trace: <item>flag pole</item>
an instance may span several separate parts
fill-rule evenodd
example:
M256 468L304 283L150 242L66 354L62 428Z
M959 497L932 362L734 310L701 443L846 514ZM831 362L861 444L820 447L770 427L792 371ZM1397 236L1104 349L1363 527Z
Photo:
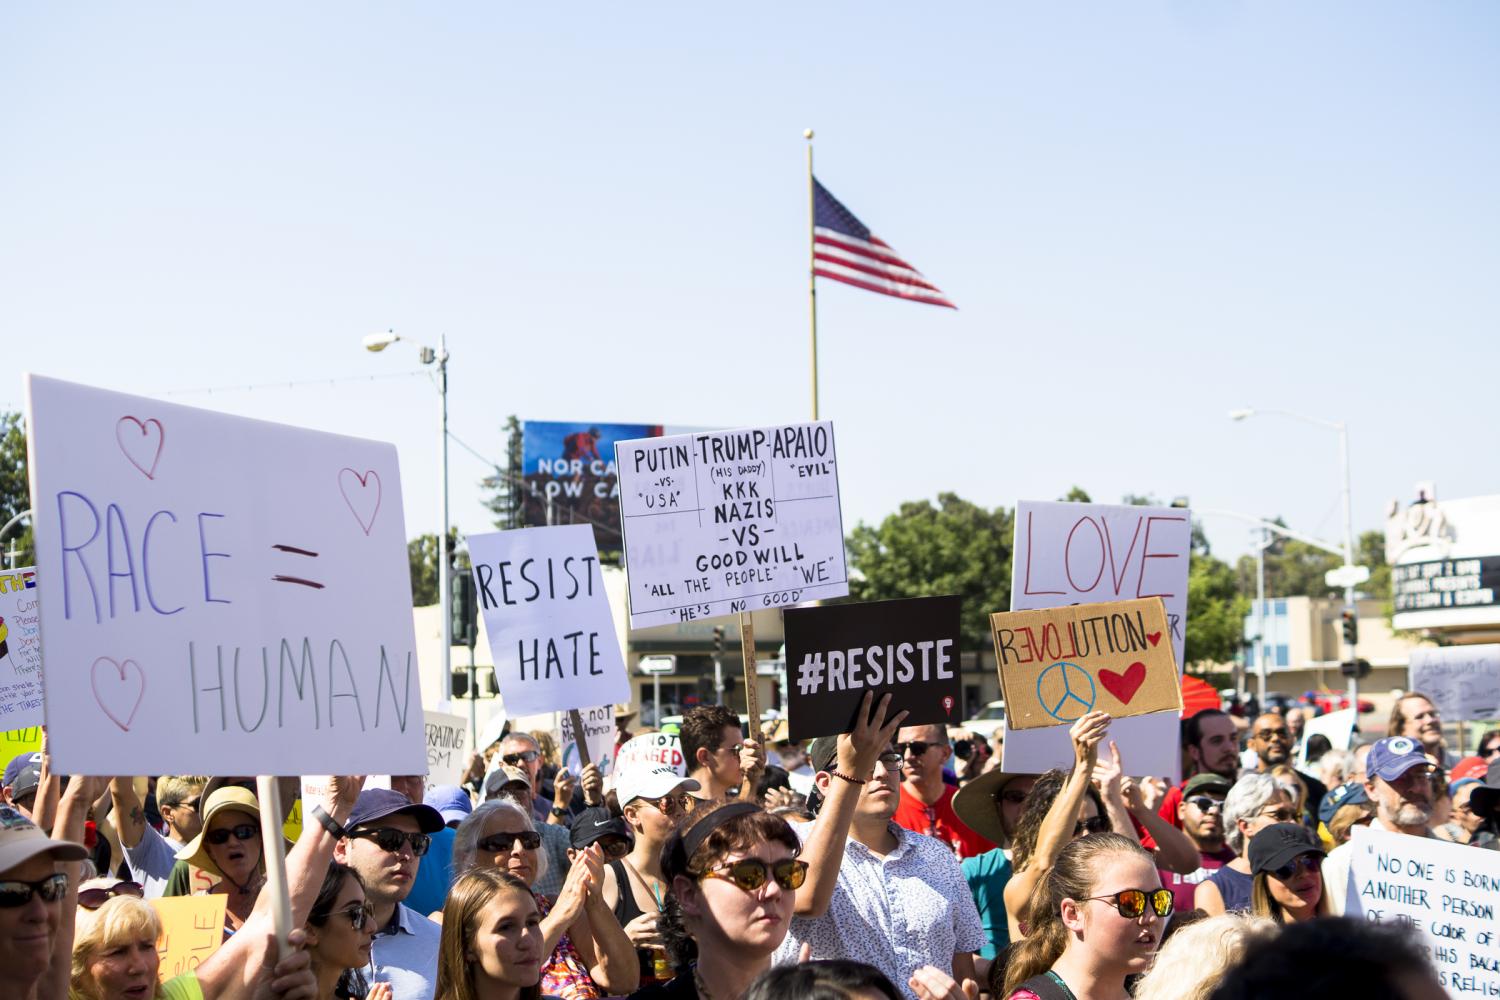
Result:
M818 380L817 305L816 296L815 185L813 170L813 143L814 131L808 127L803 134L807 142L807 164L809 204L809 285L811 352L812 420L816 421L819 417Z

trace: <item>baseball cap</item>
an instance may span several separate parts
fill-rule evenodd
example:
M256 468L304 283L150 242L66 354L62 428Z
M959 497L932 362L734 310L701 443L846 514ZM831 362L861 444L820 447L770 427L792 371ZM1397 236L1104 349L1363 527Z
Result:
M1486 774L1488 765L1486 759L1478 756L1470 756L1459 760L1450 771L1448 776L1451 783L1466 779L1478 779L1482 781Z
M1326 854L1318 838L1303 825L1291 823L1277 823L1264 828L1252 837L1248 849L1248 859L1254 873L1270 872L1307 853Z
M1182 794L1184 798L1203 792L1216 793L1227 796L1233 786L1230 780L1216 773L1206 772L1194 776L1187 781L1183 787Z
M1361 783L1350 782L1329 790L1322 799L1318 808L1318 817L1321 823L1328 824L1341 806L1364 804L1369 802L1367 791Z
M697 780L680 776L672 766L665 764L643 763L615 775L615 791L621 807L638 798L656 799L677 790L696 791L702 787Z
M40 780L42 755L37 752L16 757L7 768L4 778L5 785L11 788L11 799L19 799L36 793Z
M484 791L486 801L498 797L508 788L518 785L525 789L527 794L531 794L531 784L524 770L517 767L502 766L491 772L485 780Z
M6 872L41 854L51 854L54 861L80 861L87 858L89 853L81 844L51 839L20 811L9 805L0 805L0 873Z
M420 832L430 834L443 830L446 824L439 811L426 804L414 803L402 793L389 789L367 789L361 792L345 826L349 830L395 815L411 816L417 821Z
M425 804L437 809L445 822L450 825L460 822L472 812L472 802L467 792L458 786L450 785L438 785L428 790L424 799Z
M1396 736L1380 739L1374 744L1366 760L1366 773L1388 782L1396 780L1416 766L1433 767L1417 742L1410 737Z
M823 736L814 740L810 747L808 752L810 764L815 772L826 772L831 770L837 758L838 736Z
M590 807L581 811L573 820L570 827L570 844L576 850L582 850L602 838L608 836L617 836L629 841L633 841L633 834L623 818L615 816L607 807Z

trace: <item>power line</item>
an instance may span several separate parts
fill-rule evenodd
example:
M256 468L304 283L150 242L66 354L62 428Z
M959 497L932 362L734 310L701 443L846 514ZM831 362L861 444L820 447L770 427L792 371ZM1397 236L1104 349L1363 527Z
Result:
M302 380L294 380L241 385L232 385L155 391L149 394L159 396L176 396L198 394L207 394L277 388L291 389L312 386L327 386L343 383L372 381L413 377L430 374L424 369L415 371Z

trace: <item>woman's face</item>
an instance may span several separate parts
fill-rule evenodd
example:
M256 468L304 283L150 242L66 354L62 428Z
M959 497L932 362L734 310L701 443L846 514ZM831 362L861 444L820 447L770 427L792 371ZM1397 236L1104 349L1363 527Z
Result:
M499 810L486 818L478 839L481 844L493 837L499 837L502 842L498 850L487 850L481 846L476 851L477 863L493 865L514 875L529 886L533 884L538 870L538 849L526 850L521 844L518 835L531 829L522 818L509 810Z
M1250 816L1240 818L1238 823L1247 845L1250 839L1261 830L1276 823L1293 823L1299 821L1291 797L1283 790L1278 789L1262 807Z
M1070 929L1081 932L1082 943L1090 952L1112 965L1123 967L1128 975L1148 969L1165 928L1165 920L1156 915L1149 902L1140 917L1130 918L1121 915L1112 897L1125 889L1139 889L1148 892L1161 888L1160 876L1149 859L1122 853L1106 856L1099 864L1089 896L1106 897L1089 901L1065 901L1063 917ZM1070 921L1069 905L1077 907Z
M466 957L475 966L477 975L498 984L517 987L533 986L540 981L542 964L542 935L537 907L530 894L512 890L499 892L475 917L475 929Z
M364 890L355 879L346 876L325 922L322 927L310 927L309 931L317 939L311 949L314 961L319 967L345 969L365 967L370 963L371 944L376 929L374 920L367 909ZM355 920L363 918L362 929L355 929Z
M725 878L705 877L693 883L693 908L696 919L690 928L701 947L707 938L720 937L728 946L757 955L770 955L781 943L787 932L795 901L795 890L782 888L768 872L766 883L751 893ZM752 850L733 852L713 865L710 870L728 875L728 866L745 859L756 859L769 866L794 857L793 851L783 843L772 841L756 845Z
M103 947L92 956L87 967L89 974L97 985L100 1000L150 1000L155 994L158 981L159 957L154 936L145 936L125 939Z
M1017 824L1024 809L1026 796L1030 791L1036 780L1035 776L1026 775L1013 778L1004 784L996 795L996 804L1002 828L1008 837L1013 837Z
M1452 813L1454 820L1460 824L1472 837L1483 823L1484 817L1474 812L1470 807L1470 799L1475 788L1480 786L1472 784L1466 784L1458 789L1452 799Z
M222 873L237 885L247 885L254 876L263 854L258 819L251 814L237 809L226 809L215 813L204 834L209 856ZM217 830L228 834L227 840L220 844L213 843ZM249 833L245 839L239 838L238 833Z
M1086 795L1080 805L1078 819L1075 824L1073 839L1076 840L1089 835L1093 827L1098 825L1100 815L1099 810L1092 797Z
M1268 874L1267 883L1272 898L1283 910L1288 919L1295 922L1308 919L1315 915L1322 895L1323 887L1320 868L1323 856L1315 852L1310 852L1295 859L1295 870L1284 880L1273 874Z

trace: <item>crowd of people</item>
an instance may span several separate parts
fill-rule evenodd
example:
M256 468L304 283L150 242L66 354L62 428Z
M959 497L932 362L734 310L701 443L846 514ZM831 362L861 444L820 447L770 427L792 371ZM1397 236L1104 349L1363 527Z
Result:
M422 776L335 777L301 799L301 828L284 861L293 931L284 946L274 931L260 801L251 778L189 776L70 778L52 773L46 749L10 762L0 795L0 994L20 1000L391 1000L868 998L1074 1000L1283 997L1294 992L1421 998L1445 995L1425 952L1408 930L1345 916L1355 826L1500 850L1500 729L1485 735L1470 758L1451 753L1431 700L1412 692L1397 700L1386 735L1343 750L1299 745L1301 722L1274 711L1248 719L1210 708L1182 720L1182 781L1133 776L1103 713L1088 713L1070 725L1073 766L1037 775L1004 772L999 741L906 721L907 713L868 694L852 732L801 744L750 731L722 705L687 712L668 754L625 756L607 778L594 764L573 775L560 767L552 733L508 730L474 756L464 785L427 787ZM162 982L156 896L223 895L223 944L195 969ZM634 736L619 717L619 744Z

